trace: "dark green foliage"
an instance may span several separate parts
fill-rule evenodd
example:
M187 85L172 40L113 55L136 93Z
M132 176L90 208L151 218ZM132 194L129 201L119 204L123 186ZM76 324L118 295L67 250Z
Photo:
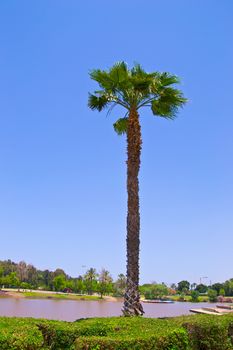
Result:
M183 106L188 100L184 97L181 91L175 88L174 85L179 83L178 77L166 72L157 72L147 73L140 64L135 64L130 70L125 62L118 62L106 71L98 69L92 70L90 73L90 77L97 82L101 90L95 91L94 94L89 94L88 105L91 109L101 111L105 108L109 108L109 113L117 105L124 107L127 111L125 117L118 119L116 123L114 123L114 130L120 135L127 132L127 120L128 114L132 107L134 107L138 110L142 107L150 107L154 115L169 119L174 119L179 108Z
M208 292L208 297L210 302L216 302L217 300L217 291L212 289L209 289Z
M106 97L107 96L97 96L89 94L89 107L92 109L96 109L100 112L103 109L107 107L108 101Z
M127 318L120 317L110 318L101 318L81 320L77 322L67 322L17 318L0 318L0 350L82 350L86 349L91 350L144 350L233 350L233 315L219 316L196 315L165 319Z
M228 296L232 296L233 294L233 280L232 278L229 280L224 282L224 286L223 287L225 291L225 295Z
M2 261L0 259L0 290L3 286L6 288L14 288L26 290L27 289L37 289L50 290L59 292L63 292L67 290L67 288L70 292L79 293L85 293L92 294L97 291L98 287L97 275L96 269L91 268L86 272L84 276L80 276L76 278L73 278L65 273L65 271L58 267L55 271L44 270L46 271L37 270L33 265L28 264L23 261L15 263L10 260ZM107 291L110 292L111 288L107 288Z
M179 292L184 293L188 291L189 291L190 287L190 283L188 281L184 280L182 282L181 280L178 284L178 287L177 288Z
M150 284L152 285L147 285L147 287L144 287L140 288L141 293L144 294L146 300L147 299L162 299L168 295L169 294L167 286L163 284Z
M43 337L40 331L35 324L34 320L29 319L7 318L0 318L0 350L29 350L46 349L46 347L43 347Z
M191 290L191 301L194 302L198 302L199 300L199 292L197 290L193 290L192 292Z
M171 332L164 337L159 337L155 335L148 337L134 336L121 338L107 337L103 338L99 337L93 337L85 338L81 337L76 340L75 345L75 350L83 350L87 349L98 350L106 349L111 350L140 350L144 349L151 350L188 350L188 341L187 332L182 329L178 329Z
M195 289L197 291L200 293L206 293L208 291L208 287L206 285L202 284L198 284Z
M206 317L200 316L201 317L195 318L184 325L188 332L189 336L191 349L196 350L228 350L233 349L233 345L232 340L229 333L232 328L233 317L229 318L228 317L210 316Z
M188 349L188 339L187 332L180 326L177 327L174 323L166 320L151 319L135 318L137 319L127 318L112 318L104 322L108 322L108 323L112 330L104 337L97 336L93 337L81 337L76 340L75 345L77 350L86 349L120 349L118 350L133 349L135 350L144 349L150 350L155 349L173 350L177 349L184 350Z
M71 349L75 341L78 337L101 336L106 336L111 331L107 325L100 322L96 322L92 327L82 324L85 322L75 323L62 322L48 321L42 321L36 325L41 330L44 340L44 344L52 350L61 350L65 349L66 350Z
M116 121L113 125L114 129L118 135L121 135L127 132L128 118L124 117L126 118L121 118Z

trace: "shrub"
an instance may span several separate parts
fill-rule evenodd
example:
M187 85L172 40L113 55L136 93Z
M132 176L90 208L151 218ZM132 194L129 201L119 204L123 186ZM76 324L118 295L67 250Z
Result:
M34 350L43 349L43 337L41 333L33 322L29 319L5 318L0 318L0 350Z
M49 347L49 349L54 350L58 350L63 349L67 350L71 348L77 338L81 336L87 337L90 336L106 336L110 329L108 325L103 322L96 322L89 325L84 321L71 323L70 322L48 321L42 321L37 324L38 328L41 332L43 336L44 341L44 345Z
M208 316L204 315L204 317L202 316L189 321L189 322L183 324L187 330L189 335L190 342L190 346L192 350L228 350L233 349L231 335L230 337L229 329L232 329L230 320L226 318L219 316Z
M191 293L191 301L194 302L198 302L199 300L199 292L197 290L193 290Z
M107 318L101 318L80 320L77 322L69 322L16 318L0 318L0 349L5 350L116 350L194 350L233 350L233 315L228 315L224 316L202 315L185 316L176 318L158 319L150 319L138 317L130 318L119 317Z
M212 289L209 289L208 292L208 297L210 302L216 302L217 300L217 291Z
M120 338L116 338L108 336L103 338L99 337L86 337L88 338L81 337L76 340L75 345L75 350L85 350L89 349L94 350L140 350L144 349L149 350L188 350L188 339L187 332L181 328L172 331L164 336L154 335L150 336L146 336L138 335L137 337L133 336L129 336Z

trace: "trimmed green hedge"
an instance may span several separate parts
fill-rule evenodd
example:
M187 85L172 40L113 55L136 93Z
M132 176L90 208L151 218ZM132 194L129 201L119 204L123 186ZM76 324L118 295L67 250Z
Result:
M4 318L0 318L0 350L28 350L43 349L43 345L44 341L42 334L36 325L30 319Z
M75 345L75 350L88 349L95 350L106 349L111 350L115 349L120 350L130 350L128 349L138 350L145 349L150 350L154 349L167 350L188 350L188 339L187 332L183 329L177 329L164 336L157 337L156 335L148 337L136 336L138 337L129 336L122 338L117 338L109 336L104 338L102 337L86 337L88 338L81 337L76 340Z
M7 350L103 350L142 350L140 349L153 350L233 350L233 315L219 316L197 315L163 319L133 318L126 318L122 317L114 318L99 318L82 320L75 322L67 322L25 318L8 318L4 317L0 318L0 350Z

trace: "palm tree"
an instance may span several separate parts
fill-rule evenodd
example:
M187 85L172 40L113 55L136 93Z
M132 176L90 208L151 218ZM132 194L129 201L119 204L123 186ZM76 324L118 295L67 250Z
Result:
M130 70L125 62L118 62L113 67L106 71L97 69L90 72L90 77L99 84L100 90L94 92L94 94L89 94L88 104L91 109L101 111L106 108L110 113L115 106L122 106L125 110L125 115L114 123L114 129L119 135L126 134L127 140L127 185L128 201L127 224L127 285L124 300L123 314L127 316L143 314L143 309L140 301L139 288L139 247L140 241L139 237L140 229L139 196L139 187L138 176L140 165L140 158L142 141L141 136L141 130L139 118L139 110L143 107L150 107L153 115L169 119L174 119L179 107L182 107L186 101L181 91L172 86L180 82L177 77L166 72L162 73L158 72L146 73L138 63Z
M86 274L84 276L84 282L86 286L88 294L92 295L94 290L94 286L97 282L97 279L98 275L96 271L96 269L91 267L91 268L87 270Z
M102 300L104 294L109 292L112 291L112 284L113 280L110 274L110 272L104 269L102 269L99 275L98 282L98 290L100 294Z

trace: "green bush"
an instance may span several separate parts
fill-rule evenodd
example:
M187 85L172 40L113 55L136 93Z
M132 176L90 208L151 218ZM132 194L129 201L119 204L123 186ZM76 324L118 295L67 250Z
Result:
M191 291L191 301L194 302L198 302L199 300L199 292L195 290Z
M79 322L69 323L71 322L48 321L42 320L37 323L37 327L41 332L44 340L44 344L52 350L58 350L63 349L67 350L72 348L72 346L77 338L83 336L83 337L94 336L105 336L111 331L110 327L106 323L98 321L88 323L84 320Z
M41 333L33 321L34 320L28 319L6 318L0 318L0 350L28 350L47 349L43 347L44 341L43 337Z
M187 329L189 336L190 345L192 350L228 350L233 349L233 344L231 334L231 329L233 332L233 317L214 316L210 316L204 317L207 315L203 316L196 317L188 322L182 325Z
M139 336L128 336L121 338L115 338L114 336L102 337L81 337L76 340L75 345L75 350L84 350L88 349L93 350L132 350L139 350L144 349L151 350L155 349L162 350L188 350L188 339L187 332L183 329L178 329L172 331L164 336L155 335L147 336L137 335Z
M21 318L0 318L0 350L7 350L98 350L164 350L233 350L233 315L220 316L204 315L193 315L174 318L160 319L151 319L138 317L132 318L117 317L109 318L100 318L81 320L77 322L68 322L44 320Z
M209 289L208 292L208 297L210 302L216 302L217 300L217 291L212 289Z

